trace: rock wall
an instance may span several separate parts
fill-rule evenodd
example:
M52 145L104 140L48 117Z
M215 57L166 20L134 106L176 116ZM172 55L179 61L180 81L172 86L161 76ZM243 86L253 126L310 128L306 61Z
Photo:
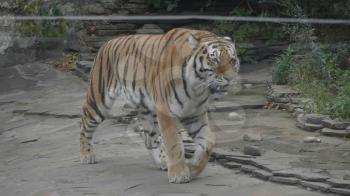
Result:
M152 32L152 28L148 25L143 28L143 24L135 24L100 21L96 22L86 21L70 21L64 37L57 38L36 36L32 37L22 37L16 30L20 23L12 20L0 20L0 67L9 66L21 63L34 61L38 59L58 56L62 55L62 51L73 51L85 54L85 56L89 56L99 48L101 44L112 37L124 34ZM78 0L74 1L68 0L42 0L39 8L47 11L54 7L58 9L62 14L67 16L74 15L117 15L140 14L144 14L148 12L148 7L145 0ZM19 9L14 0L2 0L0 3L0 14L8 16L15 15L25 15L26 13ZM154 31L159 33L164 32L156 26Z

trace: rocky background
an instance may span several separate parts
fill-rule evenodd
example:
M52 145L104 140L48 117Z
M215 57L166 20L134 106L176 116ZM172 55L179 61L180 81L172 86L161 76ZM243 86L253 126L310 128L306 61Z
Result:
M146 33L162 33L172 28L182 26L191 26L199 24L207 25L210 22L200 21L171 21L161 22L151 21L144 23L121 22L111 21L76 21L36 22L15 22L12 20L1 20L0 25L0 37L1 41L0 50L0 66L10 66L18 63L29 62L39 59L48 58L55 56L62 56L62 52L73 52L80 53L83 61L90 60L101 44L112 37L125 34ZM72 15L132 15L143 14L147 15L164 14L195 14L218 15L265 15L278 15L287 16L292 14L279 12L281 5L280 0L255 1L257 0L241 1L235 1L225 0L221 1L209 0L193 0L189 1L181 0L171 0L167 1L155 0L77 0L73 1L65 0L4 0L0 2L0 14L9 16L14 15L33 15L56 16L63 15L67 16ZM350 6L347 1L341 1L333 3L324 0L322 1L298 1L309 18L310 17L342 18L350 16L346 8ZM252 56L261 55L256 60L261 60L267 57L271 57L286 47L288 43L272 43L266 44L266 38L260 36L256 36L255 41L246 54ZM245 12L239 11L239 7L252 11ZM37 26L42 24L42 28Z

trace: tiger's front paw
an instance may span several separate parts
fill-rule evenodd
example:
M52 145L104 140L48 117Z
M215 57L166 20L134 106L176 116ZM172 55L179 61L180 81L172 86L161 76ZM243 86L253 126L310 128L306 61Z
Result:
M168 175L169 181L170 183L174 183L178 184L187 183L191 181L191 173L189 168L185 162L184 161L175 165L170 166L168 170Z
M92 150L90 149L89 151L83 150L80 151L80 160L81 164L95 164L96 162L96 157Z

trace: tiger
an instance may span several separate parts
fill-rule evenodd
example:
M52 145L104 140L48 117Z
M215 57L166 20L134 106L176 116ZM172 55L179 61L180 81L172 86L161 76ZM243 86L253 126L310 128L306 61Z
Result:
M120 36L107 41L98 51L91 70L89 83L85 99L82 105L80 128L80 161L84 164L91 164L96 163L96 157L93 151L92 137L96 127L108 117L109 111L117 97L121 96L126 98L147 119L151 128L144 132L146 148L150 151L151 156L159 166L167 171L169 183L188 183L202 172L207 164L215 143L215 135L211 128L208 117L208 105L211 89L215 89L228 86L237 81L240 63L233 41L228 37L219 36L209 31L175 28L163 34L154 35L142 34ZM188 132L188 135L192 137L195 144L195 150L191 159L186 159L184 155L184 144L178 131L181 127Z

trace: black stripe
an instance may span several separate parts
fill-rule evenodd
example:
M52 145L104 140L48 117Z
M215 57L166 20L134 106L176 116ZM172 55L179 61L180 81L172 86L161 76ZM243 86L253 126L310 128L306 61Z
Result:
M197 64L196 59L194 59L194 63L195 77L200 78L198 79L203 80L206 79L201 76L200 75L197 71Z
M197 140L206 140L204 137L200 136L196 137Z
M187 121L191 121L196 119L203 115L204 114L199 114L199 115L187 117L181 119L180 122L183 123Z
M200 75L197 70L197 65L198 67L197 62L197 58L200 53L200 50L202 50L201 48L196 55L195 53L194 59L194 63L193 67L194 65L195 77L201 79L199 80L204 80L206 79L201 76Z
M96 113L101 119L103 121L105 119L101 112L98 108L95 102L92 102L89 100L88 101L89 106L96 112ZM92 118L90 119L94 119L96 122L96 119ZM89 101L91 102L89 104Z
M189 134L192 138L196 136L201 130L203 127L207 126L207 124L203 124L203 125L198 128L198 129L193 132L189 132Z
M206 150L203 144L199 143L198 142L198 146L199 146L204 150Z
M202 92L198 93L197 96L200 97L208 90L208 88L204 88Z
M207 99L208 101L209 96L209 94L207 97L198 104L197 103L197 107L198 107L202 106L205 102L206 104Z
M129 58L132 54L133 56L133 51L135 47L135 42L130 43L132 44L128 44L128 49L127 47L126 53L127 57L126 58L124 70L123 77L123 83L126 89L126 79L129 66L128 63L129 65ZM131 52L129 54L129 51L132 46Z
M198 122L199 120L198 119L194 119L194 120L184 122L183 124L186 125L192 124Z
M204 70L203 66L204 68L203 64L204 58L203 56L200 56L199 59L201 66L200 70L201 69Z
M126 38L125 36L124 38L122 38L119 40L118 41L116 44L118 44L117 48L115 48L115 52L117 56L116 57L115 62L113 62L115 66L116 74L115 74L117 78L116 77L118 83L119 82L120 84L119 69L119 64L120 56L120 52L118 51L121 46L123 46L127 39ZM119 43L120 42L122 43Z
M83 110L83 115L84 113L85 117L87 117L90 119L90 123L96 125L98 124L95 119L94 120L91 114L88 110L87 108Z
M129 53L128 53L131 46L131 44L129 44L130 39L132 39L132 36L128 36L125 38L125 42L123 44L125 48L125 46L127 47L125 53L125 57L123 58L127 60L124 61L126 61L123 69L123 77L122 75L123 80L123 84L125 87L125 81L126 83L125 76L125 72L127 69L128 64L127 63L129 55Z
M188 98L191 98L190 94L189 94L187 86L187 82L185 78L185 70L186 72L185 68L186 69L187 62L186 60L182 66L182 77L184 89L185 93Z
M167 47L170 41L172 41L172 38L174 35L178 30L176 29L175 31L171 33L171 34L166 41L163 47L160 52L158 61L157 66L157 70L159 75L160 73L160 65L163 53L164 53L164 51ZM161 83L161 78L159 77L158 76L159 80L158 78L159 88L163 89L162 88ZM160 42L161 44L163 38L165 38L165 36L162 36L160 40L159 39L158 47L159 49ZM165 97L163 97L163 91L160 91L161 97L164 101L165 99Z
M136 45L135 58L133 64L134 62L134 70L132 84L132 88L133 92L135 92L135 88L136 82L135 83L138 67L138 62L137 64L138 60L138 55L139 51L137 49L137 42Z
M143 55L143 51L144 53L143 49L145 45L146 45L148 41L152 36L150 34L144 41L141 46L139 50L140 50L139 52L139 56L136 60L136 61L141 63L143 57L144 58L146 59L147 57L147 55ZM133 86L133 91L135 91L135 87L136 85L135 81L137 73L137 70L136 70L134 74L132 88ZM145 72L146 70L145 65L146 66L144 62L141 66L144 66L144 67L143 71ZM139 63L137 66L136 64L138 70ZM145 78L145 74L144 72L144 76Z
M145 111L142 111L141 114L144 115L148 115L152 112L149 110Z
M166 41L163 47L160 51L159 58L156 60L158 60L157 65L157 73L155 74L160 74L160 68L162 56L163 53L165 48L166 48L168 40L167 43ZM156 78L158 78L158 86L159 84L158 88L161 89L162 89L161 81L161 77L159 77L160 75ZM165 36L162 36L159 40L157 48L159 50L160 45L162 41ZM165 100L163 96L163 91L161 90L159 90L160 95L162 100ZM154 84L154 88L156 87Z
M145 96L141 89L139 89L140 97L140 105L146 109L148 109L149 111L149 109L146 105L144 101Z
M109 77L107 76L103 76L103 69L106 69L110 66L108 65L109 59L108 52L111 46L110 42L104 49L103 51L104 55L104 59L106 59L107 63L106 65L103 64L103 60L100 65L99 76L99 82L98 87L101 98L101 102L104 107L108 109L110 109L111 108L107 106L105 102L105 89L106 85L105 82L104 77Z
M155 45L154 41L151 46L151 50L149 54L151 54L150 60L148 60L149 58L150 57L146 58L145 57L144 68L145 68L144 73L144 87L148 96L150 95L149 92L147 84L147 78L151 75L147 73L151 70L151 69L153 58L153 54ZM154 86L154 81L151 82L152 86ZM154 77L153 77L151 78L149 79L152 79L153 81ZM148 65L147 64L148 61L150 61Z
M183 32L176 36L173 40L175 41L183 35L189 32L187 31L183 31ZM175 30L175 31L179 31L177 30L179 29Z
M171 73L171 78L170 83L176 100L180 105L182 109L183 107L183 103L180 99L177 93L174 80L173 77L173 69L172 56L170 56L170 61L171 71L170 69Z

